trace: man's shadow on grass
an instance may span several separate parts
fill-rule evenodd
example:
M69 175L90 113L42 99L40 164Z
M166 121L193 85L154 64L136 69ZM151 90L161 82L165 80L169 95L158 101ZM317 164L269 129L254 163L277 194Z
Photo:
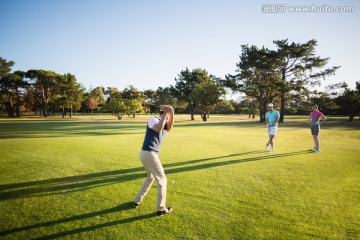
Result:
M133 168L110 171L74 176L44 180L10 184L0 185L0 201L12 199L32 197L37 197L68 193L82 191L87 189L109 185L144 178L146 173L142 167L136 167L138 168ZM247 155L255 155L263 153L265 151L253 151L208 158L199 159L167 164L163 164L166 174L171 174L204 169L254 161L266 160L286 157L310 153L312 152L310 150L306 151L302 151L277 154L263 154L259 156L250 157L235 159L231 158L243 157ZM228 158L232 160L225 160ZM218 161L222 159L224 161Z
M4 200L20 198L46 196L65 193L77 192L92 188L104 186L111 184L133 180L143 177L143 168L139 167L138 168L134 168L119 170L96 173L60 178L28 182L11 184L4 185L0 185L0 201Z
M229 165L234 164L250 162L254 161L267 160L286 157L311 153L313 153L313 151L309 150L304 150L306 151L291 152L287 153L275 154L269 152L264 155L254 157L250 157L241 159L237 159L224 161L216 162L205 163L200 165L189 166L170 169L166 170L166 174L178 173L181 172L198 170L216 167ZM232 157L236 157L246 155L251 153L239 153L237 154L231 154L226 156L215 158L213 159L227 158ZM204 161L204 159L199 159L201 160L192 160L187 162L195 163L194 162ZM254 154L259 153L264 153L264 151L257 151L253 152L250 152Z
M88 188L117 183L123 181L127 181L142 178L145 176L143 168L131 168L127 169L89 174L77 176L22 183L4 185L0 185L0 200L3 200L22 197L29 197L41 193L48 196L52 191L56 191L75 188L82 187L82 190ZM302 151L277 154L269 154L239 159L235 159L224 161L212 162L215 160L238 157L247 155L264 153L264 151L252 151L210 158L198 159L169 164L164 164L165 169L170 168L165 173L171 174L229 165L234 164L255 161L279 158L304 154L311 153L311 151ZM115 207L99 211L77 215L70 217L52 221L46 222L0 231L0 236L4 236L24 231L28 231L43 227L50 227L56 225L74 221L82 220L121 211L132 209L132 202L128 202ZM155 213L145 215L132 217L115 221L103 223L97 225L82 227L45 236L36 238L37 239L54 239L80 233L117 225L155 217ZM74 181L82 181L79 183L71 183ZM8 192L10 197L6 197ZM18 188L26 188L24 189L16 189ZM202 163L209 161L208 163ZM53 194L59 194L58 192Z

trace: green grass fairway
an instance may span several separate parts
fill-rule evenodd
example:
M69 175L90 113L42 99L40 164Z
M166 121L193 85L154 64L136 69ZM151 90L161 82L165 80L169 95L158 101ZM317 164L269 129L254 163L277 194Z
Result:
M264 149L267 138L265 125L250 120L243 116L210 116L209 122L189 121L189 115L178 116L173 131L166 136L160 155L168 180L167 204L174 207L174 212L161 218L155 214L156 183L138 209L132 209L131 204L145 177L145 173L139 160L138 156L144 136L147 116L138 116L134 119L125 117L120 121L108 115L92 117L76 117L72 119L52 118L0 119L0 239L220 239L360 239L360 122L346 123L344 118L336 118L321 127L321 153L312 153L313 141L305 117L286 118L287 123L281 124L276 139L276 153L267 153Z

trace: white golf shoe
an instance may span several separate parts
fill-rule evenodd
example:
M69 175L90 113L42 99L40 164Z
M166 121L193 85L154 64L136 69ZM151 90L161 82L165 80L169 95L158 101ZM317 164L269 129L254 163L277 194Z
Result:
M268 151L269 149L269 144L267 142L265 149L265 151Z

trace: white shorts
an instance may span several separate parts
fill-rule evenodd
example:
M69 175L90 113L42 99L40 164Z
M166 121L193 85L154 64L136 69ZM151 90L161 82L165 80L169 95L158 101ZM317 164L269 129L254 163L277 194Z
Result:
M268 126L268 135L271 136L269 135L274 136L275 136L277 131L277 125L273 126Z

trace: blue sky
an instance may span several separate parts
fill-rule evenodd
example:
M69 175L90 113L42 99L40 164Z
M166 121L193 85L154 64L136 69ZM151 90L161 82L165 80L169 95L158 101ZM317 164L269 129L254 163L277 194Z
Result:
M0 0L0 57L17 62L13 70L45 69L61 73L73 73L86 88L92 86L117 87L121 90L131 84L140 89L155 89L160 86L165 87L175 83L174 78L185 68L203 68L220 78L229 73L233 74L241 52L241 45L246 44L274 48L273 40L287 39L291 42L303 43L311 39L318 40L317 54L322 57L330 57L329 66L341 66L336 75L327 79L322 85L345 81L353 88L360 77L359 59L360 55L360 3L356 1L274 1L264 0L260 1L218 0L132 0L126 1L114 0ZM260 10L264 4L286 4L286 6L355 6L355 11L351 13L293 13L286 11L282 13L264 13Z

